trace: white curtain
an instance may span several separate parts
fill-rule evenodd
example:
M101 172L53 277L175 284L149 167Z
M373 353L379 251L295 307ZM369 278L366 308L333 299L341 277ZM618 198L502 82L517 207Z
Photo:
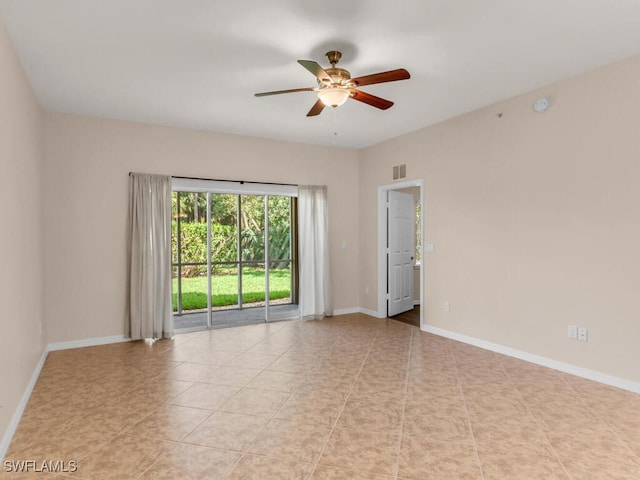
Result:
M298 198L299 257L300 279L300 294L299 301L300 317L304 319L320 318L333 315L333 303L330 274L330 252L328 226L327 186L300 186Z
M131 219L130 268L130 335L132 339L154 339L173 336L173 327L171 289L171 177L166 176L130 173L130 215Z

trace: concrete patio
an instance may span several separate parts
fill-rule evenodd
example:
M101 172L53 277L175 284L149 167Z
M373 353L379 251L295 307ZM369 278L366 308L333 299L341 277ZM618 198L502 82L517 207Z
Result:
M265 306L255 306L241 309L221 309L212 311L212 327L213 329L245 325L256 324L265 322ZM173 315L175 332L198 330L207 327L207 311L199 311L192 313L183 313L183 315ZM269 307L270 321L274 321L289 320L298 318L298 304L285 304L283 305L272 305Z

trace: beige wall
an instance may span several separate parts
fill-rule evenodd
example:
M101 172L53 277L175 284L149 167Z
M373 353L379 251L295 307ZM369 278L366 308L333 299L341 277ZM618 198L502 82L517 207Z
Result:
M211 178L306 184L324 184L328 186L335 309L358 307L358 226L354 219L358 201L358 157L356 151L173 128L155 126L47 112L45 117L46 185L45 225L47 236L46 310L51 342L129 334L125 322L126 314L128 182L128 171Z
M0 367L0 440L5 433L44 349L44 335L41 331L42 313L41 302L43 283L41 181L42 144L41 139L41 111L3 24L0 19L0 177L2 184L0 191L0 204L3 210L0 249L2 253L2 273L0 277Z
M425 255L425 307L427 324L636 382L640 381L640 329L638 295L640 288L640 187L639 92L640 56L624 61L363 150L360 167L360 250L361 288L376 285L376 186L391 183L391 165L407 163L408 179L424 178L425 243L435 243L435 254ZM589 327L589 343L567 339L567 324ZM534 113L532 103L539 96L551 97L552 106L546 113ZM368 296L361 294L362 307L376 309L375 287ZM444 301L450 302L451 312L443 312Z

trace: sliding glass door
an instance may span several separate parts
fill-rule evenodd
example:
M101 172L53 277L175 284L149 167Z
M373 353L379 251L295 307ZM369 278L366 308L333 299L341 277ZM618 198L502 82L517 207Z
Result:
M241 303L238 293L240 278L240 271L238 263L239 244L238 240L239 230L238 224L239 214L239 206L238 195L230 194L210 194L209 204L211 214L209 219L211 242L210 254L211 264L211 287L212 307L214 311L220 311L236 309L240 307Z
M212 191L202 192L173 191L172 251L173 260L173 301L175 329L229 326L297 317L297 268L294 244L296 236L296 198L290 196L224 193Z
M294 304L298 304L297 291L298 280L297 273L297 265L293 262L297 255L297 249L292 248L297 245L297 228L293 228L298 224L292 219L297 219L296 200L280 196L268 196L268 262L269 268L268 283L269 299L268 306Z

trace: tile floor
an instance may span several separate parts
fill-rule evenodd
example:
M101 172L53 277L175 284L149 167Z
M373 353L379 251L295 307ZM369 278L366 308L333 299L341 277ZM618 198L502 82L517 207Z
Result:
M408 479L422 480L491 479L527 480L640 479L640 396L424 333L405 323L356 314L309 322L292 321L186 334L150 345L134 342L50 353L5 460L21 460L77 462L77 473L0 474L0 478L77 479L340 479L359 480Z

